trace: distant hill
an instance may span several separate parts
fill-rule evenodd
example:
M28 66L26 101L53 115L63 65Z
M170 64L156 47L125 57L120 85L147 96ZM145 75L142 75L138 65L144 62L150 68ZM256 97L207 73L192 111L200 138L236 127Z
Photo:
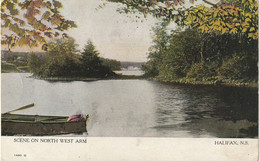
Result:
M121 62L121 67L124 68L128 68L130 66L141 68L144 63L145 65L145 62Z

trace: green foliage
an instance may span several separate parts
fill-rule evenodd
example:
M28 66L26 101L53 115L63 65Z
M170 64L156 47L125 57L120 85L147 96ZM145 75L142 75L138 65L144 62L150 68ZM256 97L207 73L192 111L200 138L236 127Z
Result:
M107 66L108 67L113 71L117 70L121 70L121 65L120 61L114 60L113 59L101 58L102 64L103 66Z
M16 66L12 64L8 64L1 62L1 72L4 73L15 72L19 72L16 67Z
M258 4L257 0L226 0L215 4L207 0L203 0L204 4L202 5L192 5L188 8L182 5L186 2L190 2L192 3L195 1L183 0L175 0L171 1L165 0L153 0L149 1L145 0L125 0L121 1L113 0L106 0L110 2L115 2L125 4L125 7L119 9L120 12L131 13L135 13L137 12L142 13L145 15L150 14L156 17L160 17L164 19L171 20L181 26L190 26L198 29L202 32L209 32L216 31L222 34L241 34L250 39L258 39Z
M158 49L150 51L148 61L143 68L146 76L151 77L165 81L175 82L190 83L206 82L209 83L218 83L226 79L233 80L257 80L258 70L257 66L258 58L257 54L258 52L258 41L254 40L248 41L247 37L241 37L237 35L229 34L225 34L221 35L213 32L209 33L202 33L197 30L187 28L186 30L175 30L167 36L169 38L162 44L167 44L165 50L161 50L161 41L156 41L165 34L162 32L155 32L153 49ZM157 29L164 30L164 29L157 25Z
M158 76L159 72L157 66L159 65L157 64L153 61L149 60L147 63L142 66L142 70L145 71L144 76L147 77L154 77Z
M27 59L28 65L30 68L30 72L34 73L35 75L39 75L40 70L42 63L42 62L38 56L33 53L30 53Z
M187 73L186 78L195 80L196 81L202 81L210 79L215 77L215 71L209 68L209 66L205 63L197 63L199 64L194 64Z
M176 79L185 76L191 65L200 61L200 55L194 54L195 53L199 53L200 49L201 49L200 44L200 34L197 32L189 29L184 32L178 29L171 34L167 35L165 30L166 26L165 25L162 29L159 25L155 31L159 30L163 30L165 32L155 32L154 42L153 49L158 49L150 52L148 57L149 61L144 65L145 75L150 76L156 76L160 75L160 77L167 78ZM161 36L166 34L167 36Z
M145 17L148 13L167 22L172 21L182 28L167 35L166 30L167 23L157 25L154 29L155 36L153 39L154 44L152 46L148 56L149 60L143 67L146 76L169 81L181 82L212 81L213 83L220 82L224 79L257 79L258 45L258 2L255 0L223 0L215 4L210 1L202 0L205 4L201 5L192 5L188 8L183 5L189 0L175 0L171 1L165 0L126 0L122 1L116 0L106 0L110 2L122 3L125 6L118 10L121 13L142 13ZM194 1L188 1L193 3Z
M240 1L236 0L234 4L228 3L230 4L219 4L213 7L207 7L203 5L198 6L190 9L185 14L183 24L185 25L189 25L193 27L197 28L203 32L207 32L216 31L223 34L228 33L233 34L237 34L239 33L250 39L258 39L258 4L256 0L250 0L250 4L248 1Z
M222 65L217 71L219 76L223 77L225 79L237 80L246 79L244 78L252 79L256 78L256 77L258 73L257 68L257 59L254 59L248 55L244 53L238 53L240 54L235 53L237 54L233 54L231 58L224 60Z
M34 54L30 54L28 60L28 64L31 68L31 72L36 76L43 77L105 77L114 74L109 67L103 65L100 57L98 56L99 54L95 49L95 47L91 41L88 41L87 45L85 46L84 51L80 54L76 47L79 45L75 44L75 39L69 38L71 39L59 39L54 42L48 43L48 49L47 56L41 59Z
M87 44L85 46L84 50L82 54L81 60L82 64L82 68L84 71L84 73L88 73L88 74L92 73L99 68L100 65L101 67L101 59L100 59L98 51L95 50L95 46L93 45L92 41L88 40Z
M1 44L8 46L9 50L17 45L21 47L23 46L27 46L31 48L35 47L46 45L48 39L56 37L57 38L61 36L67 37L65 31L71 28L77 27L74 21L67 20L61 15L59 10L62 6L61 2L55 0L51 1L41 0L26 0L22 1L16 0L3 0L1 3L1 27L6 28L12 32L7 32L2 35Z
M167 25L170 23L166 22L162 22L164 23L157 23L155 27L152 28L152 29L154 33L153 40L153 44L149 49L149 53L148 57L149 61L142 67L145 72L146 70L145 75L147 77L154 77L158 75L159 73L159 65L163 57L163 55L167 49L169 44L168 42L169 36L167 33Z
M95 50L95 46L93 45L92 41L88 40L87 44L85 46L84 50L81 54L81 60L80 58L81 63L81 67L82 75L86 76L95 77L106 77L107 75L112 73L111 69L107 66L104 66L100 57L98 51Z
M43 64L41 68L41 75L45 77L59 77L74 76L78 74L78 70L79 70L76 64L78 60L77 54L78 52L79 51L75 48L79 45L75 44L75 39L69 38L71 39L59 39L54 42L49 42L48 47L47 55L43 60Z
M29 67L27 66L25 66L23 64L17 63L12 62L12 63L1 62L1 72L4 73L18 73L23 72L21 73L28 72L29 72ZM23 66L21 66L22 64Z

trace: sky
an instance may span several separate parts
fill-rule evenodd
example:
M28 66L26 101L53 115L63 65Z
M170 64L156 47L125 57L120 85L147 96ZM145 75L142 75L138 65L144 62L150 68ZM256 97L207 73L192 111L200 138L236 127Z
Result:
M97 49L103 57L114 59L122 61L137 61L139 62L146 61L147 53L149 46L151 46L151 37L152 33L151 28L157 20L151 17L147 19L142 23L140 20L136 22L136 18L135 15L131 15L121 14L116 11L120 4L114 3L108 3L105 8L97 10L98 6L103 2L100 0L62 0L63 6L62 14L68 19L75 20L79 28L72 29L68 32L70 36L74 37L82 50L88 39L92 40Z
M127 14L121 14L115 10L122 4L113 3L109 3L102 9L97 9L103 1L101 0L60 0L63 5L63 9L60 10L62 15L67 19L75 21L78 27L76 28L70 29L66 32L77 41L75 42L79 45L79 49L83 50L84 46L90 38L96 47L96 49L100 52L100 56L107 58L114 59L121 61L128 61L143 62L147 60L147 55L148 49L151 45L152 39L151 40L152 33L151 29L157 20L154 18L150 17L141 22L141 18L136 22L137 18L133 15ZM35 48L31 49L26 47L18 48L12 49L14 51L39 51L40 49ZM2 49L6 49L4 46Z
M78 26L77 28L71 29L67 32L70 36L74 38L79 45L79 49L83 50L82 49L89 39L93 42L102 57L119 60L120 61L131 61L142 62L147 61L148 48L152 45L152 28L158 20L150 16L141 22L142 19L138 19L132 14L121 14L115 10L120 7L121 4L115 3L107 3L106 7L97 10L98 6L104 1L100 0L60 0L64 6L61 10L62 15L67 19L75 21ZM31 49L23 48L21 49L14 49L14 51L27 51L38 50L36 49Z

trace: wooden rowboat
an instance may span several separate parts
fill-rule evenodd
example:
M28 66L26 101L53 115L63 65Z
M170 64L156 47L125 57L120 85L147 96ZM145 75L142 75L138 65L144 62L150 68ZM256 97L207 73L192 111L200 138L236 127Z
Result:
M68 121L69 117L67 116L51 116L29 115L11 114L5 113L7 114L2 114L1 125L2 135L54 135L63 134L76 133L80 133L87 132L88 115L84 118L78 121L74 121L72 122Z
M75 115L71 117L67 116L55 116L33 115L11 114L10 112L6 112L8 113L1 114L1 129L2 135L36 135L34 136L43 135L56 135L60 134L79 133L87 132L87 126L89 118L89 115L85 116L81 115ZM25 109L25 105L24 107L17 109L19 110L24 109ZM33 105L35 104L30 104L32 105L27 105L26 108Z

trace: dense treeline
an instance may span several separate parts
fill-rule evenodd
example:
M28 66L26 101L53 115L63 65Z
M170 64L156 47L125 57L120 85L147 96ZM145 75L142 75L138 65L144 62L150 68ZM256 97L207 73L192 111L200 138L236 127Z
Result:
M257 64L258 62L258 39L249 39L241 34L220 34L216 32L201 33L195 29L188 28L184 30L180 28L169 33L167 29L168 22L164 22L153 28L154 34L153 45L150 49L149 56L148 55L149 60L143 67L146 77L152 77L164 81L186 83L207 83L211 84L216 83L238 83L257 82L258 70Z
M193 0L152 0L154 1L140 0L136 1L128 0L121 1L117 0L108 0L106 1L125 4L119 10L120 13L140 13L145 16L150 15L164 21L164 22L153 29L155 34L154 40L154 44L151 48L148 55L149 61L143 67L146 76L169 82L192 83L192 84L201 83L205 84L222 83L234 84L239 83L257 82L258 70L257 64L258 60L258 1L254 0L247 1L245 0L223 0L216 2L202 0L204 4L195 4ZM166 30L169 21L181 28L170 33ZM183 3L193 4L189 7Z
M101 58L102 63L104 66L108 66L112 71L119 70L121 70L121 62L116 60L104 58Z
M100 57L98 51L96 51L95 47L91 41L88 41L83 50L83 52L77 51L77 46L74 39L59 39L54 42L48 43L47 55L43 58L39 58L39 57L32 53L28 56L28 64L30 67L31 71L35 76L42 77L96 77L100 78L114 75L114 72L112 72L112 64L117 61L105 59Z

